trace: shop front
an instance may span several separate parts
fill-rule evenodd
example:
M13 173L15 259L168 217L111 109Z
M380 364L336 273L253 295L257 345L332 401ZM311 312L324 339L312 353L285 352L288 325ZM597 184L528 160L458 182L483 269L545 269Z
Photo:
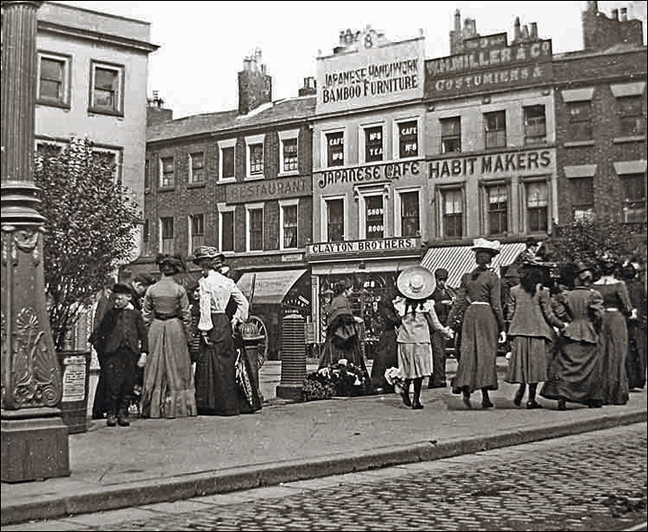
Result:
M351 283L353 291L351 301L354 314L362 318L364 323L361 338L366 357L372 358L375 345L379 340L383 325L378 313L378 303L390 288L395 286L397 274L407 266L421 264L421 239L417 237L408 238L396 237L383 239L348 241L331 244L323 243L308 245L306 255L312 270L312 315L313 333L310 340L315 346L314 350L325 341L327 308L333 296L333 290L335 283L343 279Z

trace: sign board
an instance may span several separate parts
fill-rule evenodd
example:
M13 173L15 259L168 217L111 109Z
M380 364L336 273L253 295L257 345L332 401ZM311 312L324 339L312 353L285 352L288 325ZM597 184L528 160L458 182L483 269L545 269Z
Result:
M301 196L310 196L312 193L312 181L309 175L304 177L283 177L275 179L261 179L239 183L227 184L225 188L226 203L230 204L243 203L254 201L264 201L276 199L300 197Z
M549 173L555 170L555 150L543 149L545 150L529 150L512 152L498 153L433 160L429 162L429 172L428 177L432 179L455 178L466 178L473 175L488 176L507 175L513 173L521 176L542 173Z
M411 40L366 46L317 59L317 93L316 114L375 106L423 97L425 45L424 38L420 37Z
M492 43L485 37L477 41L474 49L469 49L464 53L437 59L432 59L425 62L425 96L432 99L448 96L461 96L466 94L534 84L551 83L553 78L552 53L552 40L540 40L504 46ZM479 42L486 43L486 47L480 48Z
M338 242L309 244L306 249L306 254L311 257L322 256L337 256L341 254L376 253L383 254L389 251L401 251L420 252L420 237L394 237L390 238Z
M63 358L62 397L62 402L68 402L85 401L86 371L86 358L81 355L74 355Z
M400 179L419 176L423 168L423 164L419 161L414 160L412 161L401 161L363 166L342 168L331 170L322 171L314 174L315 180L319 189L323 189L329 186L348 183L354 184L367 183L384 180L398 180Z

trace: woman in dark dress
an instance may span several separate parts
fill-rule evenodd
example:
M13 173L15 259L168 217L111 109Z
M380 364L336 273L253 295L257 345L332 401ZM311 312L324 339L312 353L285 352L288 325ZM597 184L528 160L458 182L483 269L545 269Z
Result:
M394 288L389 288L383 295L378 303L378 315L383 325L383 329L376 349L371 372L371 377L372 383L376 390L385 393L394 393L394 386L388 383L385 378L385 370L391 367L398 367L398 356L397 329L401 323L401 318L393 305L397 294Z
M496 365L498 338L502 341L506 340L505 327L501 302L501 287L500 278L489 266L493 257L499 253L500 242L479 238L474 241L473 249L477 266L473 271L463 275L457 297L448 318L448 323L453 323L456 315L464 315L461 333L460 356L456 375L452 382L452 393L463 395L463 402L467 408L471 408L470 395L477 390L481 390L483 408L494 407L489 397L489 391L498 389Z
M199 414L229 416L259 410L262 406L256 389L257 400L249 404L236 379L236 365L238 352L235 343L233 333L248 317L249 303L234 281L218 272L224 257L215 247L201 246L195 253L194 262L201 267L203 274L199 281L200 303L200 317L198 325L202 340L195 370L196 402ZM226 310L231 299L236 302L236 309L230 318Z
M544 384L540 392L541 397L558 401L558 410L566 410L566 402L573 402L587 405L591 407L601 407L603 399L601 377L602 366L599 345L599 334L604 312L602 295L591 287L593 277L591 268L579 262L574 268L573 289L566 293L562 302L565 308L569 323L564 329L548 372L548 379Z
M642 267L638 264L628 263L623 268L623 277L626 282L631 302L634 308L627 320L628 334L628 353L626 363L629 390L644 389L646 382L647 354L646 347L646 287L641 275Z
M351 286L346 280L341 280L334 285L334 296L328 308L326 338L324 348L319 363L319 369L336 364L339 360L343 359L367 373L358 333L358 324L364 323L362 319L353 315L349 300L352 290Z

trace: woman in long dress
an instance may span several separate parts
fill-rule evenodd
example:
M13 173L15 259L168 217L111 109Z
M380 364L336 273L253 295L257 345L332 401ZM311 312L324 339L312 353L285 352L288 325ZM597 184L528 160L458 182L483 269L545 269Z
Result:
M334 296L328 308L327 317L326 340L319 363L319 369L335 364L343 358L366 373L367 371L360 343L358 326L364 321L359 317L354 316L349 299L352 292L352 286L345 280L339 280L333 287Z
M190 306L185 288L174 280L174 275L184 271L184 263L180 256L158 255L157 262L161 275L160 280L149 287L145 294L142 306L142 315L149 330L149 355L145 365L141 399L141 416L153 418L177 418L197 415L194 382L187 340L191 324Z
M511 340L511 354L508 364L508 370L505 382L518 383L519 387L514 399L514 405L520 406L528 384L528 396L527 409L542 408L535 398L538 384L547 380L547 372L550 349L555 335L553 328L564 329L566 324L557 318L552 309L549 290L542 283L544 276L541 265L532 263L522 263L520 283L510 290L507 303L508 315L511 319L507 335Z
M398 314L394 306L394 301L396 297L395 290L391 289L385 292L378 303L378 313L382 322L382 332L376 349L371 371L371 377L372 383L375 389L384 393L394 393L394 386L388 383L385 377L385 371L389 368L398 366L397 330L401 323L401 318Z
M625 281L617 278L615 273L621 265L609 257L601 262L601 271L602 275L592 286L603 296L603 305L605 309L599 343L602 359L602 372L601 376L603 392L603 404L616 405L626 404L629 398L629 388L626 364L628 349L628 332L626 318L631 316L633 310Z
M211 415L228 416L254 412L261 408L260 394L252 379L247 380L249 398L237 384L236 374L237 350L232 332L248 319L249 303L234 281L220 272L224 257L216 247L202 246L195 252L194 262L201 267L203 274L199 281L200 317L198 326L202 339L200 350L195 369L196 389L196 399L199 415ZM236 304L230 306L232 313L231 318L227 313L228 305L232 301ZM243 363L250 364L245 359Z
M452 384L453 393L463 395L463 402L468 409L472 407L470 400L472 392L481 389L483 409L493 407L488 391L498 389L496 365L498 338L502 341L506 340L505 326L501 302L501 286L500 279L493 269L489 267L493 257L499 253L501 243L480 238L474 240L473 249L477 266L473 271L463 275L457 297L448 318L448 323L453 323L456 315L464 314L461 330L461 344L457 372Z
M576 263L573 274L573 288L565 294L562 303L565 307L569 322L564 329L548 372L548 380L543 384L540 394L544 398L558 400L558 410L566 410L566 402L581 403L593 408L601 406L603 398L601 380L602 360L599 347L599 333L604 312L602 295L591 287L593 278L591 267L582 263Z

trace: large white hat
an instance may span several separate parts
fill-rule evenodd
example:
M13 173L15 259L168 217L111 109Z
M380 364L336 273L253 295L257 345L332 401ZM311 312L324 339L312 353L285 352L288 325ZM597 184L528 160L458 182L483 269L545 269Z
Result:
M486 251L492 254L492 255L496 255L500 253L501 243L497 240L489 240L482 238L478 238L473 240L473 245L471 249L476 252L479 251Z
M407 298L415 300L419 300L428 298L434 290L435 286L434 276L430 270L420 265L406 267L399 275L397 279L397 286L400 292Z

